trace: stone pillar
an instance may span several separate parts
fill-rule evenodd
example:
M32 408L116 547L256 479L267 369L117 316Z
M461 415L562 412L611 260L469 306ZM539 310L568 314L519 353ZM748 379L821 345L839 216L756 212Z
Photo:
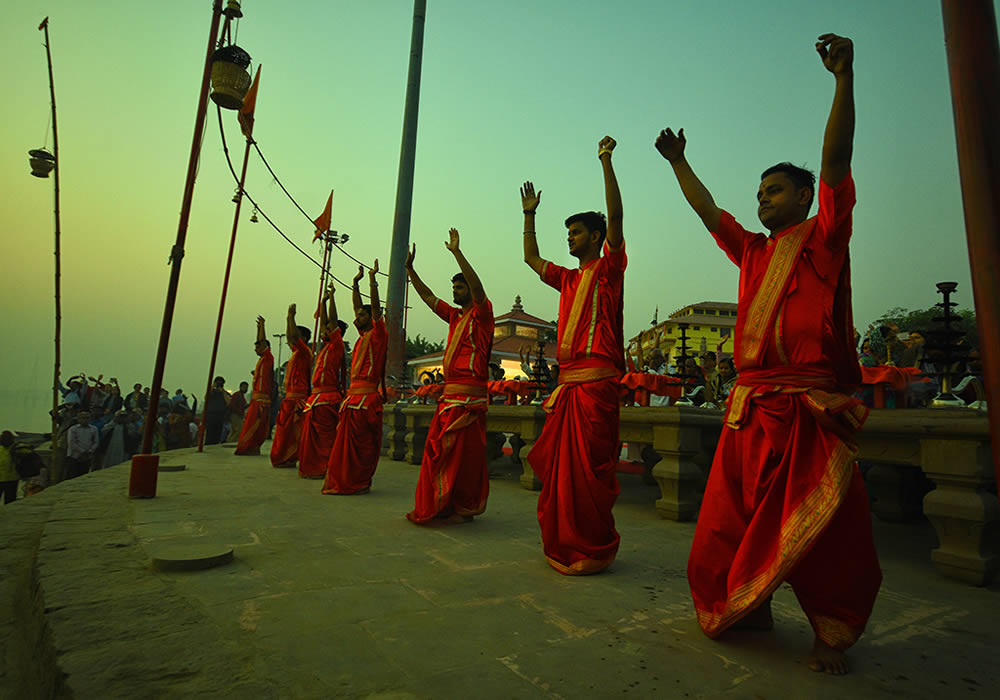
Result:
M544 423L546 414L542 408L536 406L530 417L527 417L521 421L521 428L518 434L520 438L517 454L522 467L522 474L520 478L520 482L523 488L536 491L541 489L541 483L534 474L527 457L541 433Z
M872 464L865 474L865 481L872 500L871 511L883 522L910 522L922 514L922 499L926 491L926 480L919 468L877 462Z
M1000 509L992 466L989 440L925 439L920 441L922 469L938 486L924 498L924 512L934 526L939 539L939 547L932 551L932 562L946 576L979 586L989 585L1000 566Z
M430 421L433 416L433 410L427 407L409 406L402 411L405 417L406 433L404 439L405 448L404 461L417 465L421 464L425 445L429 430Z
M397 403L386 406L383 415L385 442L383 454L394 460L401 460L405 458L406 452L406 445L405 438L407 433L406 426L406 418L402 411L407 404Z
M656 501L656 509L663 518L679 521L688 521L694 519L700 506L705 481L702 470L697 463L701 447L701 427L676 424L654 425L654 450L661 459L653 468L652 473L660 487L661 498Z

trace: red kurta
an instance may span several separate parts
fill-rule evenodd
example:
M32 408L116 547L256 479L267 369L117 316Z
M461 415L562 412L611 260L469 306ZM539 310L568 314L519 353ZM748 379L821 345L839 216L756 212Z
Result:
M549 413L542 432L527 458L542 484L537 510L545 554L550 565L563 574L587 574L601 571L613 562L621 540L615 528L612 509L620 489L615 475L619 451L619 379L624 371L623 320L623 282L627 259L623 244L617 251L605 244L603 256L580 269L567 269L546 261L541 280L560 291L558 338L559 384L544 406Z
M276 422L270 455L272 466L293 466L297 459L301 435L304 408L306 399L309 395L309 381L313 358L312 351L304 341L298 337L291 356L288 361L285 372L285 393Z
M319 478L325 475L337 428L339 405L343 398L343 380L344 344L339 326L329 334L329 338L317 354L312 379L312 393L305 403L299 451L299 476L306 478Z
M857 450L851 437L867 417L867 410L849 395L848 386L861 378L853 347L848 250L855 193L850 175L835 188L818 184L818 216L772 237L747 232L725 211L715 241L741 269L735 356L740 374L729 400L726 420L709 477L688 564L688 577L700 624L708 636L715 637L759 605L786 579L792 586L819 639L841 651L853 644L864 630L882 578L873 542L867 496L855 459Z
M449 324L449 333L443 362L444 388L428 433L415 495L415 507L406 517L414 523L424 523L436 517L454 514L472 517L485 511L489 490L489 480L486 456L486 428L488 363L493 339L494 319L491 301L486 299L465 312L438 299L434 311Z
M267 437L270 425L270 408L274 387L273 356L269 347L259 358L254 370L251 400L243 421L243 425L234 455L259 454L261 445Z
M329 461L322 492L326 494L349 494L369 489L381 453L383 396L379 393L379 384L384 382L387 341L385 322L381 317L368 331L364 332L356 343L352 357L350 386L340 408L339 423Z

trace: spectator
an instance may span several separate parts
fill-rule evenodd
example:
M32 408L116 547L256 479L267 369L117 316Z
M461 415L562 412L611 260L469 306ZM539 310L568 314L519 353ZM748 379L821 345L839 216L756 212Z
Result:
M113 416L124 407L124 400L121 394L121 390L119 386L116 378L111 378L108 385L106 385L109 389L109 395L106 401L105 406L106 410Z
M126 441L128 429L128 415L126 411L120 410L115 413L112 421L104 425L102 432L102 443L106 443L104 455L99 468L105 468L119 464L127 459L126 448Z
M230 395L224 390L225 381L223 377L219 376L214 379L212 389L209 393L206 401L205 424L205 444L219 444L223 438L223 426L228 416Z
M715 352L709 351L701 355L701 369L705 382L705 401L715 403L713 388L718 373L717 368L717 357Z
M659 348L655 348L650 352L648 365L644 370L649 373L664 376L667 374L667 366L666 361L662 352ZM671 397L650 393L649 398L649 407L665 407L669 406Z
M16 498L20 477L15 467L13 451L14 435L9 431L3 431L0 435L0 492L2 492L5 504L12 503Z
M72 426L67 433L66 478L71 479L87 473L94 454L98 448L99 436L97 428L90 424L91 414L87 411L80 411L77 415L77 424Z
M239 384L239 391L234 393L230 399L229 403L230 425L230 431L228 437L228 441L235 442L239 440L239 436L242 430L244 419L248 406L248 394L249 386L248 382L244 381Z
M148 409L150 396L150 387L145 387L143 390L143 395L144 396L140 397L139 406L140 410L144 411L144 412Z
M136 409L143 410L144 398L141 383L136 383L133 388L133 390L125 399L125 408L130 411Z
M63 403L73 405L82 405L86 392L87 386L85 377L81 375L69 378L68 383L68 388L59 383L59 389L63 396Z
M735 369L734 363L731 358L725 358L718 362L718 371L714 380L713 395L716 404L722 406L728 399L737 379L737 373Z

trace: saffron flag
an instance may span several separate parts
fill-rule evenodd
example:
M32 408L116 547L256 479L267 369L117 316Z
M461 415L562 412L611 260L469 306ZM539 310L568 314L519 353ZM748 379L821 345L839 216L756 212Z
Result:
M244 98L244 104L238 113L239 120L242 132L247 139L251 139L254 120L254 114L259 82L260 72L261 66L259 65L253 82L246 94Z
M333 189L330 194L323 213L313 222L316 227L313 240L314 241L330 229L332 217L332 201Z

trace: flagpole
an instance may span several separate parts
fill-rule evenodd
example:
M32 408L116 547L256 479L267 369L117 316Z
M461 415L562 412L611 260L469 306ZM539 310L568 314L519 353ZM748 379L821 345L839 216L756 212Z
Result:
M211 72L211 59L215 48L222 11L222 0L214 0L206 54L187 172L176 239L170 254L171 267L148 409L145 420L141 452L132 457L130 476L129 498L155 498L159 459L158 455L152 454L154 432L157 428L158 408L181 267L197 172L202 135L204 131Z
M319 283L319 290L316 308L314 315L314 326L312 338L312 348L315 355L317 343L317 332L319 327L320 311L320 305L322 301L323 292L326 281L327 270L330 254L330 232L325 232L322 237L324 244L324 251Z
M203 452L209 396L212 389L212 383L215 369L230 275L243 197L243 191L251 147L253 142L251 137L247 137L244 157L241 172L227 259L220 299L217 321L213 343L202 415L198 433L198 441L197 452Z

